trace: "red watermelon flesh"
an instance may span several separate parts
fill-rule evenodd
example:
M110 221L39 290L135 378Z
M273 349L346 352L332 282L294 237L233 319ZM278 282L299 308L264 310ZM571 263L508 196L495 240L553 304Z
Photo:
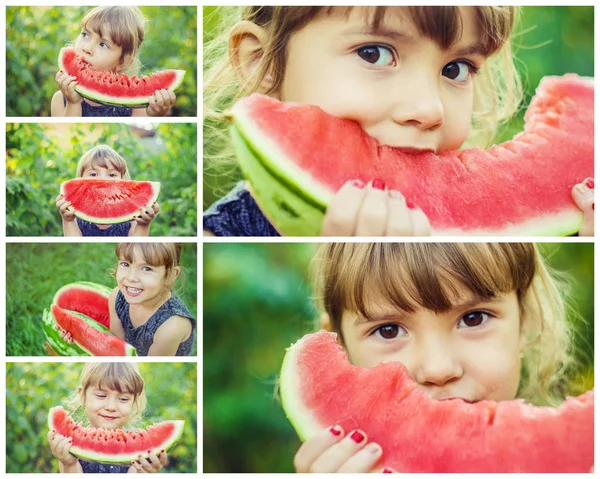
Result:
M110 317L108 299L111 289L105 286L89 282L76 282L64 286L57 291L53 299L52 303L64 309L81 313L93 319L107 328L110 328Z
M590 391L576 398L569 398L558 408L534 406L519 400L497 402L483 401L471 404L459 399L439 401L432 399L416 386L401 363L386 363L370 369L362 369L350 364L346 355L332 333L322 331L304 337L287 350L281 373L280 391L284 409L302 439L307 439L335 424L340 424L347 434L355 428L365 431L369 440L382 445L383 456L379 464L404 472L590 472L594 462L594 393Z
M572 234L577 232L583 217L571 198L571 187L594 175L594 89L592 81L570 74L563 77L547 77L542 80L525 115L525 129L511 140L486 150L475 148L436 155L432 153L410 154L388 146L379 145L375 139L365 134L357 122L333 117L314 106L280 102L269 97L254 94L239 101L231 111L232 127L243 139L255 158L274 178L307 203L324 210L335 192L348 180L359 179L365 183L376 178L384 179L388 188L398 190L428 216L435 234L472 234L485 235L508 234ZM269 217L277 217L276 212L269 211L277 201L264 192L256 199ZM247 165L247 152L238 151L241 165L252 186L254 169ZM294 234L304 229L292 225L285 234ZM314 225L314 234L318 233L321 225Z
M139 78L135 76L130 77L125 74L96 70L87 62L83 58L78 56L72 47L64 47L59 54L59 69L77 78L77 84L74 89L84 97L103 104L122 106L139 107L148 105L150 98L158 89L170 89L174 91L181 85L185 74L185 70L165 70L153 73L149 76L143 76Z
M160 182L124 180L108 180L88 178L79 178L69 180L61 184L61 194L70 202L76 216L90 222L100 224L114 224L133 220L134 216L139 215L139 207L149 207L155 202L159 194L160 188Z
M83 427L79 424L74 422L68 414L61 406L50 408L48 419L49 428L54 430L59 434L73 439L72 446L69 452L74 455L84 459L107 464L130 464L134 460L138 460L140 455L147 458L149 450L158 455L162 450L168 450L180 437L183 431L184 421L180 420L164 421L153 425L144 430L132 431L87 427Z
M52 314L58 326L59 326L70 334L73 341L86 351L95 356L129 356L137 354L135 349L123 340L116 336L108 332L100 331L87 324L84 320L75 314L58 306L54 303L51 308Z

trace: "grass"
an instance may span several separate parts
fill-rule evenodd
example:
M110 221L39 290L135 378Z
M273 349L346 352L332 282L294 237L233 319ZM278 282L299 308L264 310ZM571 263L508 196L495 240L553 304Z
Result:
M42 311L49 307L56 291L65 284L77 281L90 281L112 287L116 286L116 282L110 271L116 268L115 243L54 244L50 243L9 243L6 247L7 266L6 270L7 286L6 306L7 322L7 356L48 356L43 346L45 339L42 326ZM181 260L184 272L183 288L175 288L176 292L188 307L193 316L197 318L197 256L196 245L184 243ZM192 355L197 355L197 344L192 348Z

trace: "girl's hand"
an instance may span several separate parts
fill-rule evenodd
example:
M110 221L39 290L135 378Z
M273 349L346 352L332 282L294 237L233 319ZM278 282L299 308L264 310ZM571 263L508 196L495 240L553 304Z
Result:
M133 461L131 465L128 470L128 473L155 473L160 471L163 467L167 465L168 461L168 457L166 451L162 450L159 455L156 454L149 451L149 457L145 458L140 455L138 461Z
M51 449L53 455L67 467L75 465L78 461L76 457L69 453L69 451L72 445L72 438L57 434L55 430L49 431L47 436Z
M77 84L76 77L69 75L61 70L55 75L55 80L59 88L66 99L69 103L79 104L83 101L83 97L73 89Z
M574 186L571 193L573 199L577 205L582 211L584 220L579 232L579 236L594 236L594 178L586 178L583 182Z
M345 183L334 197L326 212L321 231L321 236L426 236L431 235L431 227L425 214L418 208L407 204L406 199L396 190L386 190L383 180L375 180L365 186L358 180Z
M151 222L152 222L156 215L160 210L159 204L156 201L150 208L146 208L140 207L139 212L140 214L134 217L134 219L138 225L143 226L149 226Z
M62 217L65 222L71 222L75 220L74 210L71 206L70 202L66 200L62 194L59 194L56 199L56 205Z
M176 97L173 91L169 90L161 89L163 90L158 90L153 94L151 98L150 103L146 109L147 116L166 116L174 105Z
M329 428L305 442L298 451L294 459L294 465L297 473L331 473L392 472L389 468L375 467L382 454L382 448L377 443L369 443L365 433L359 430L351 431L346 437L341 426L337 425Z

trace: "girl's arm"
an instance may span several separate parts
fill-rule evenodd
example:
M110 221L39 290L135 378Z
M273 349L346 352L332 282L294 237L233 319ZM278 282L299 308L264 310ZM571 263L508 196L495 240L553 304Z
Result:
M125 340L125 332L116 311L116 300L117 294L119 290L116 286L111 292L109 296L109 303L110 325L110 331L121 339Z
M62 91L58 90L53 96L51 103L51 117L82 117L82 107L81 103L73 103L67 102L66 107L64 104L63 95Z
M187 318L175 315L164 322L158 329L154 335L153 343L148 352L148 356L175 356L180 343L186 340L192 333L192 322Z
M63 217L62 223L64 236L82 236L81 230L79 228L76 222L77 221L66 221Z

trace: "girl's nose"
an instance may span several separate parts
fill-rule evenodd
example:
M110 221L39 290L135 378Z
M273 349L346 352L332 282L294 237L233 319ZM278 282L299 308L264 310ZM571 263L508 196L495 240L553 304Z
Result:
M412 126L422 130L429 130L438 128L442 126L444 121L444 111L442 99L439 90L439 86L436 81L417 78L408 84L405 83L399 88L392 116L394 122L404 126Z
M127 279L130 281L137 281L138 279L138 273L136 270L136 268L130 266L128 269L127 274Z
M463 372L462 366L453 353L448 348L441 344L437 344L439 345L430 347L420 355L420 361L416 368L414 378L419 384L427 386L441 386L462 376Z

